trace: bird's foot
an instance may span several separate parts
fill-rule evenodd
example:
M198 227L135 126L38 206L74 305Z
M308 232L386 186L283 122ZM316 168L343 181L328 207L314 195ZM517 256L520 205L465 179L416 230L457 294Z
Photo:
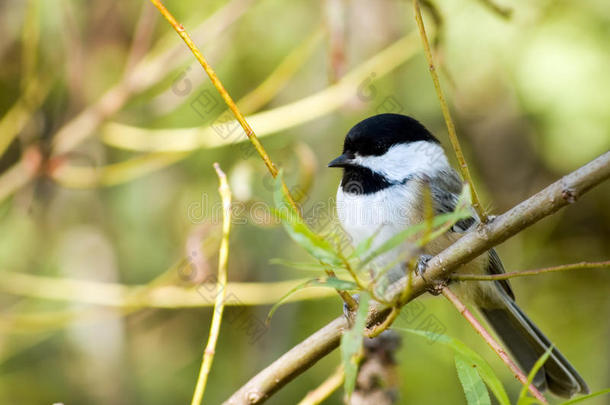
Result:
M427 281L424 275L426 271L428 264L428 262L434 257L431 255L424 254L419 256L415 269L416 274L421 277L427 282Z
M347 303L345 301L343 304L343 313L346 318L350 321L353 319L356 309L350 309ZM359 294L355 294L351 297L357 302L355 303L359 303Z
M422 278L426 283L428 285L427 289L430 294L435 295L440 295L443 289L447 284L447 282L443 280L430 282L425 277L425 273L427 269L429 261L434 257L431 255L424 254L419 257L415 269L416 274Z

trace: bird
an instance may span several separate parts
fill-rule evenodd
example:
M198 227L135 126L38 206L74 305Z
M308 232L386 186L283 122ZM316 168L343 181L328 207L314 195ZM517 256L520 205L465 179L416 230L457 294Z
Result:
M384 113L364 119L351 128L345 137L342 154L327 165L332 168L343 168L343 175L336 194L336 212L341 225L355 246L372 237L372 251L398 233L426 219L426 207L432 207L436 215L455 211L463 185L459 175L451 166L439 140L416 119L402 114ZM515 296L508 280L490 281L452 281L451 288L461 298L475 305L503 342L521 367L528 373L535 363L553 344L515 302ZM579 393L590 393L584 380L570 363L554 346L550 355L532 382L541 391L548 390L555 395L568 398ZM430 258L439 253L475 227L480 221L475 211L470 206L471 216L459 221L442 235L426 244L419 253L418 267L425 275L425 265ZM391 283L405 276L408 269L402 260L406 246L402 245L378 256L371 262L376 269L389 269L385 275ZM481 274L500 274L506 272L495 249L490 250L460 268L459 272Z

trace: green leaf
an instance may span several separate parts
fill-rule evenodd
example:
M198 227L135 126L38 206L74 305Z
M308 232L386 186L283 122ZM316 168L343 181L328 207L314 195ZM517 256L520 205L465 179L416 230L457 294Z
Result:
M374 240L378 235L381 229L380 226L377 230L368 237L359 243L354 250L349 256L349 258L357 258L369 251L372 245Z
M282 172L280 172L275 180L274 200L276 207L272 212L281 220L282 224L289 235L294 241L310 253L313 257L330 266L338 266L343 263L331 243L312 231L303 220L295 208L291 205L282 185Z
M531 385L534 378L537 373L542 367L550 355L553 349L553 346L550 346L540 358L536 362L531 370L528 375L527 385L523 385L522 390L521 388L520 394L517 401L517 405L527 405L529 398L527 397L528 389L529 385Z
M414 235L425 230L430 225L424 222L423 222L412 226L395 235L387 240L380 246L378 247L361 262L360 267L361 267L367 264L376 257L401 245L405 240ZM472 216L471 212L467 208L462 208L453 212L436 216L432 222L432 227L436 228L444 226L451 226L460 220Z
M477 366L461 354L456 354L455 359L456 369L466 397L468 405L491 405L489 394L484 383L477 370Z
M366 319L368 312L370 295L366 292L361 292L359 300L359 304L354 323L351 329L343 334L341 338L341 351L345 377L344 386L345 395L349 400L355 388L358 367L362 356L362 347L364 331L366 324Z
M339 290L354 290L359 287L353 282L347 280L343 280L332 277L321 277L306 281L292 288L273 305L268 314L266 319L266 323L269 323L274 313L286 300L288 298L295 293L305 288L316 287L324 287L333 288Z
M602 395L610 393L610 388L608 388L596 392L570 400L566 401L559 405L570 405L581 402L588 399Z
M276 258L270 260L270 264L279 265L294 268L300 270L321 272L327 269L330 269L336 272L342 272L347 273L347 270L341 267L334 267L330 266L317 262L300 262L292 261Z
M528 396L524 397L526 398L523 398L521 405L525 405L540 404L540 401L536 398Z
M501 382L495 374L490 366L480 355L460 341L446 335L434 333L426 331L406 328L394 327L393 329L410 333L418 336L427 338L429 340L449 346L457 353L465 357L469 361L477 366L477 370L482 379L492 392L501 405L511 405L507 394Z

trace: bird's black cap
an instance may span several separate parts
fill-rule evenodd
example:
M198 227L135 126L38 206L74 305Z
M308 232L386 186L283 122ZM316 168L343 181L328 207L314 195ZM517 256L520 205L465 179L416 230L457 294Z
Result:
M362 156L378 156L382 155L391 147L397 144L408 143L419 141L439 142L422 124L415 119L408 116L399 114L386 113L370 117L360 122L350 129L345 139L343 151L344 155L352 155L356 153Z

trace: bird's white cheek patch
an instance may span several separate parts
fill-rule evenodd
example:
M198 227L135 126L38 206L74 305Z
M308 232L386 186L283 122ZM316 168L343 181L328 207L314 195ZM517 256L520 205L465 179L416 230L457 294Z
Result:
M419 141L406 144L400 144L392 146L384 155L378 156L357 156L354 161L360 165L368 168L384 176L389 180L398 182L413 174L431 172L451 169L443 149L439 144L426 141Z

